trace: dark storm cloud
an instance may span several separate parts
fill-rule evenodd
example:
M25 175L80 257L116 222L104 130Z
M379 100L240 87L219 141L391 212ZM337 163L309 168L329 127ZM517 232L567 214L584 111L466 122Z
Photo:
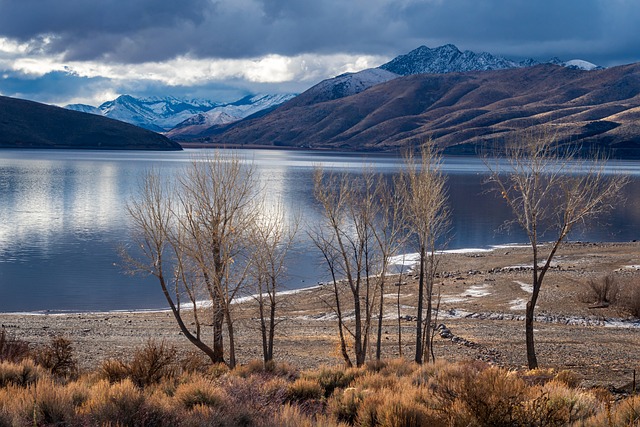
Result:
M590 52L601 61L609 62L636 60L640 45L635 28L640 14L640 2L625 0L359 0L345 2L340 0L122 0L0 0L0 34L23 42L47 38L50 42L40 47L52 52L64 53L67 60L99 59L120 62L160 61L187 54L202 58L227 58L254 57L272 53L287 55L306 53L345 53L397 55L423 44L433 46L450 42L467 49L523 56L556 56L571 57Z

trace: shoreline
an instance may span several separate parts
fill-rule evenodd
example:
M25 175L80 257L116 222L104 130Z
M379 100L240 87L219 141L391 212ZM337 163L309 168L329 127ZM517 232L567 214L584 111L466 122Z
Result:
M630 381L630 371L640 368L640 353L629 350L640 346L639 320L630 316L620 305L592 308L584 296L588 279L614 273L622 289L640 284L640 270L636 269L640 255L640 242L620 243L569 243L556 256L558 267L549 271L542 287L536 311L536 344L541 367L576 371L585 386L623 386ZM479 360L520 371L526 364L522 300L529 298L526 285L530 279L530 269L508 267L525 265L530 255L528 248L509 245L489 251L443 254L438 282L442 295L438 324L443 324L459 339L455 340L436 337L434 350L437 357L451 361ZM111 358L128 359L150 340L164 341L184 355L194 349L180 331L170 311L128 311L24 314L0 313L0 323L9 334L35 347L47 344L54 337L63 336L71 341L82 369L96 369L105 360ZM299 290L282 291L276 334L275 359L303 370L342 363L337 348L337 320L327 303L332 297L332 286L315 286ZM410 358L414 343L416 279L408 273L406 283L386 289L382 358L391 359L399 357L397 334L400 326L402 333L402 354ZM261 359L260 327L255 304L249 298L233 306L236 329L236 347L239 364ZM211 329L205 326L203 332L206 342L210 339ZM400 320L397 314L397 294L400 290Z
M114 310L90 310L86 311L82 310L42 310L26 311L4 312L0 311L0 315L44 316L87 314L106 314L129 313L152 313L156 312L160 313L171 312L171 308L167 306L163 308L112 309ZM526 248L530 247L521 243L507 243L509 244L489 245L484 248L470 248L448 249L436 251L436 255L453 254L463 254L486 253L501 249L512 248ZM398 266L410 267L418 261L417 257L419 253L404 253L406 254L396 255L390 258L390 266ZM327 283L318 281L316 285L307 286L296 289L286 289L278 292L278 295L284 295L311 290ZM240 303L253 299L256 294L240 296L231 303ZM190 310L189 304L184 304L181 309ZM403 274L409 274L411 270L410 268L403 272ZM606 244L615 242L601 242L597 244ZM206 304L208 300L203 300L198 302ZM394 276L400 273L394 273L389 276Z

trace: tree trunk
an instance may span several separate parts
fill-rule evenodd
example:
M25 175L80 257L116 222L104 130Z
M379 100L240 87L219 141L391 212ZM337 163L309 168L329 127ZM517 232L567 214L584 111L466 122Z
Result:
M231 369L235 369L236 365L235 349L234 330L233 325L229 311L226 308L227 326L229 342L229 364L228 364Z
M381 350L382 332L382 328L384 309L384 276L380 286L380 294L379 315L377 327L377 333L376 356L376 360L379 361L381 360Z
M214 302L215 305L213 319L213 347L214 363L225 363L224 356L223 326L224 320L224 313L221 306L219 300Z
M422 322L423 316L424 294L425 265L426 251L424 245L420 249L420 262L419 283L417 307L416 343L416 348L414 361L419 364L422 364L423 358Z
M525 329L526 341L526 345L528 368L531 369L536 369L538 366L534 343L534 311L535 307L530 300L526 307Z

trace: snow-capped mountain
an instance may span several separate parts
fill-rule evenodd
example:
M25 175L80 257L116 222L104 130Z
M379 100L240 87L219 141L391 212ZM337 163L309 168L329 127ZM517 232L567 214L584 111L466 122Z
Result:
M206 100L183 100L173 97L157 98L159 97L139 98L128 95L121 95L117 99L106 102L97 107L80 104L74 104L66 106L67 109L97 114L158 132L164 132L171 129L177 124L196 114L216 107L219 103Z
M567 61L562 64L564 66L568 68L571 68L585 70L589 71L598 69L602 69L604 67L598 66L590 62L578 59L574 59L574 60Z
M435 48L430 48L422 46L404 55L400 55L389 62L380 66L379 68L404 76L409 75L427 73L440 74L454 72L483 71L518 68L538 65L542 63L531 58L518 62L510 60L501 56L497 56L486 52L478 53L466 50L462 52L454 45L448 44ZM578 59L565 62L557 58L553 58L545 62L566 67L586 70L601 69L597 65Z
M380 68L373 68L354 73L346 73L333 78L324 80L309 89L291 101L288 106L293 107L297 105L309 105L341 98L354 95L378 84L386 82L401 77L397 74Z
M423 46L413 50L407 54L398 56L391 61L380 66L379 68L404 76L409 75L427 73L444 73L473 71L506 69L519 67L520 64L502 57L493 55L485 52L479 54L469 51L462 52L455 46L451 44L447 44L433 49Z
M211 122L228 123L239 120L258 111L277 105L296 95L290 94L278 94L276 95L265 95L249 96L229 104L225 104L206 100L184 100L173 97L159 98L139 98L128 95L121 95L117 99L106 102L97 107L81 104L74 104L66 106L67 109L101 115L135 125L158 132L168 132L178 125L193 119L193 124Z
M262 95L248 96L230 104L221 105L207 111L192 116L175 126L172 130L167 133L167 136L171 138L182 137L199 134L209 128L216 126L226 125L243 119L261 111L273 108L291 99L297 95L294 94L260 94Z

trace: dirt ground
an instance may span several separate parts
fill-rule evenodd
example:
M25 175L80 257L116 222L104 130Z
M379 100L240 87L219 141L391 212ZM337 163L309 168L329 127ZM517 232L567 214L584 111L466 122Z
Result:
M562 247L544 281L536 311L537 315L535 338L540 367L573 370L583 378L583 386L629 387L636 369L640 375L640 321L632 316L627 308L635 288L640 288L640 242L626 243L572 243ZM513 369L523 369L526 364L524 333L524 307L531 293L530 248L510 246L484 252L440 254L438 286L442 295L437 322L446 326L454 337L435 337L435 357L450 360L479 359ZM163 340L185 351L192 348L177 326L170 312L108 312L53 315L0 314L0 323L11 335L37 345L47 343L53 336L63 336L72 340L81 368L94 369L103 360L114 357L125 359L150 339ZM282 296L276 340L275 358L303 369L342 363L338 353L337 323L332 310L327 304L331 299L332 286L325 285ZM383 334L383 356L389 358L400 357L398 330L402 335L401 355L411 359L414 346L416 283L412 276L387 285ZM235 306L237 350L240 363L261 358L261 345L254 303L246 302ZM608 274L614 277L619 289L618 300L607 307L596 307L588 285L590 278L598 281ZM397 314L400 290L400 321Z

